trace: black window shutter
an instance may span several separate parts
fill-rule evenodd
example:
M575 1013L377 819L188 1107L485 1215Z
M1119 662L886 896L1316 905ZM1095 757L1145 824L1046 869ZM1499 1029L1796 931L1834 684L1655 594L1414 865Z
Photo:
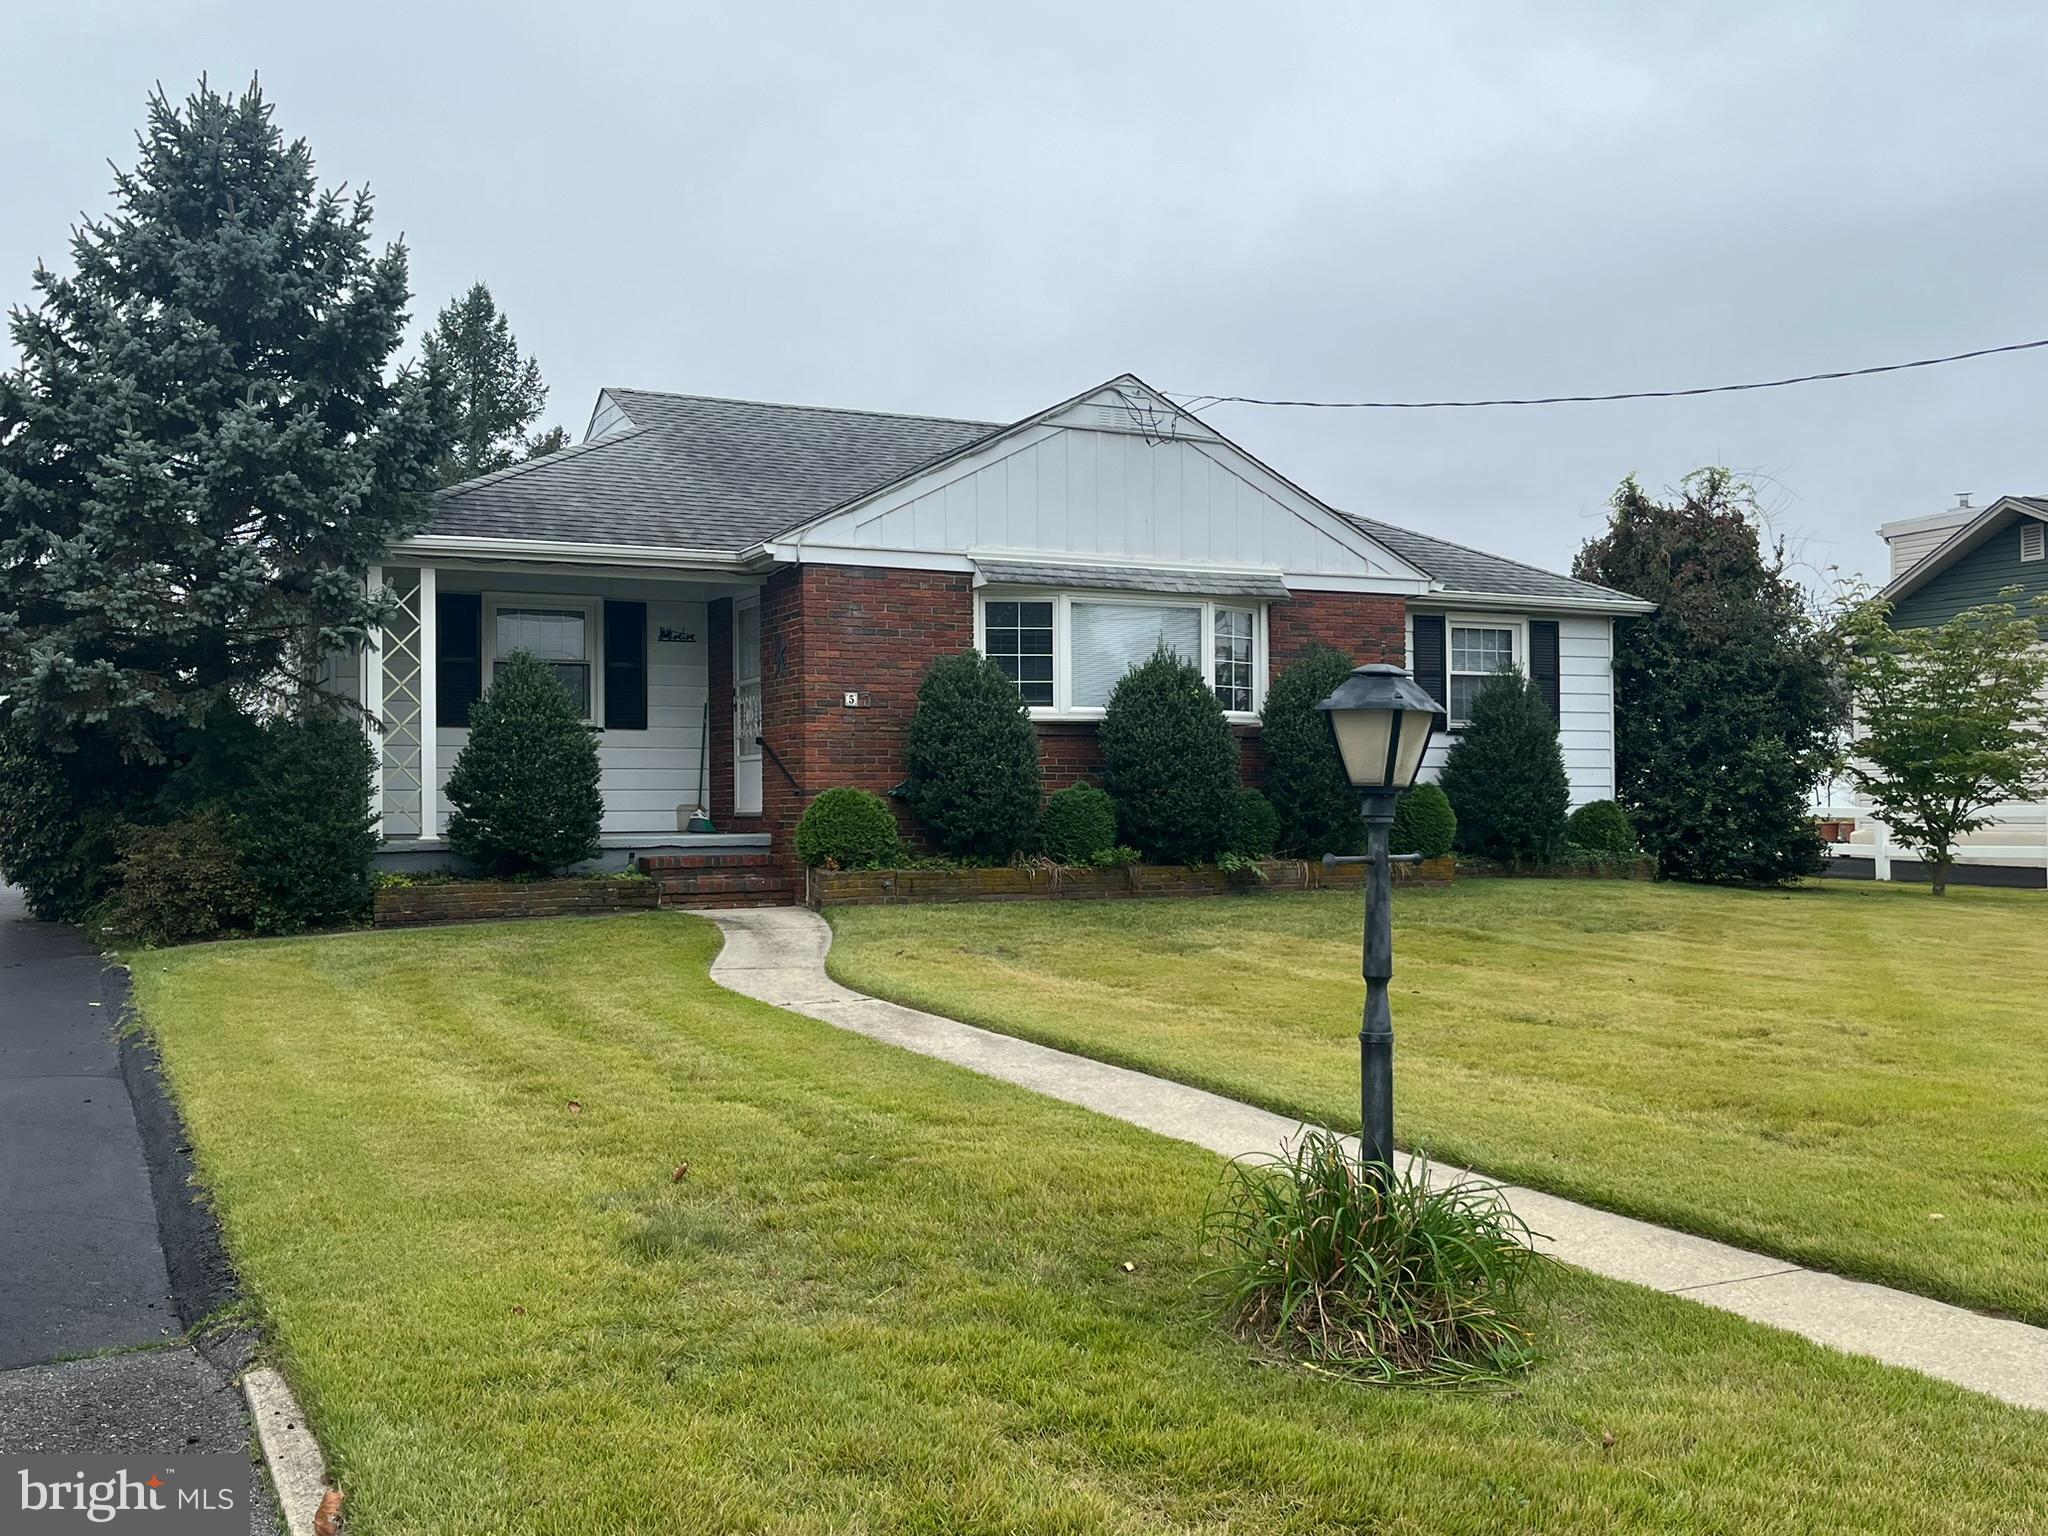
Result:
M1415 674L1418 681L1440 707L1435 723L1438 730L1446 729L1448 695L1446 630L1444 617L1440 615L1414 615L1412 619Z
M1557 621L1531 620L1529 624L1530 676L1538 686L1554 720L1560 719L1560 650L1559 625Z
M482 598L477 593L439 592L436 598L436 724L440 727L468 727L471 707L483 691L481 634Z
M647 614L645 602L607 600L604 605L604 723L607 730L623 729L644 730L648 725L647 655Z

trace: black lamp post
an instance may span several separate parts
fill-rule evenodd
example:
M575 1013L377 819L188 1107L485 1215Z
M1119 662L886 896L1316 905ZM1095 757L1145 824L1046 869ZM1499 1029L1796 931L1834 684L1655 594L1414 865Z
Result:
M1358 790L1367 831L1367 852L1362 860L1325 854L1324 865L1366 862L1363 976L1367 987L1360 1039L1362 1152L1368 1170L1390 1179L1394 1152L1393 1099L1393 1035L1388 990L1392 967L1390 831L1399 795L1415 783L1439 706L1404 668L1382 663L1358 667L1318 708L1323 711L1349 782Z

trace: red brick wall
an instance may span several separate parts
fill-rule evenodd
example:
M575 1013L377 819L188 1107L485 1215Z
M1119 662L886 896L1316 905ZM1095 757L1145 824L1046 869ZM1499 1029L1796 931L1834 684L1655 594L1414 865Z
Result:
M792 859L791 838L809 797L826 788L849 784L883 793L902 781L902 746L919 685L933 660L973 644L973 590L966 574L816 565L779 570L763 586L764 817L731 818L731 605L723 600L711 606L710 664L713 715L714 805L737 830L770 830L778 852ZM1405 661L1405 608L1399 597L1307 592L1271 606L1268 653L1275 672L1320 640L1358 661ZM1079 781L1100 782L1101 756L1096 727L1089 723L1039 723L1037 730L1047 791ZM1264 779L1256 727L1237 727L1243 779L1253 785ZM860 692L860 707L844 706L847 691ZM916 832L898 805L907 833Z
M850 785L884 793L903 780L902 749L917 690L933 660L973 645L972 579L965 574L816 565L777 572L763 589L763 740L775 755L764 761L764 819L784 849L810 796L828 787ZM846 707L843 696L852 690L862 697L858 708Z
M1273 672L1278 672L1317 642L1352 656L1354 665L1385 661L1406 665L1405 603L1401 597L1332 592L1303 592L1269 608L1269 655Z

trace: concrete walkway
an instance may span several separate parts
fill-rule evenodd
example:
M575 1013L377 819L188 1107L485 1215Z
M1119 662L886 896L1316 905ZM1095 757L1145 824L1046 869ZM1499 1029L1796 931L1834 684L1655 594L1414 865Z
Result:
M1838 1348L1913 1370L2022 1406L2048 1411L2048 1330L1993 1318L1905 1292L1835 1276L1519 1187L1503 1186L1501 1192L1553 1257L1593 1273L1675 1294ZM729 990L1087 1108L1228 1157L1271 1152L1306 1129L1301 1123L1215 1094L868 997L832 982L823 968L832 933L821 917L801 907L705 912L727 939L710 975ZM1452 1181L1484 1177L1434 1164L1432 1177Z

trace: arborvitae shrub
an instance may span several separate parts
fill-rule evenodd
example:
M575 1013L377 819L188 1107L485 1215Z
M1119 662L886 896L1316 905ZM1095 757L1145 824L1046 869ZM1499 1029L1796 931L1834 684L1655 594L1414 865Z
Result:
M1049 796L1039 822L1039 849L1044 856L1066 865L1082 866L1094 864L1100 856L1117 845L1116 806L1106 792L1094 786L1078 782Z
M1274 677L1262 714L1261 745L1265 760L1264 791L1279 819L1278 850L1288 856L1314 858L1326 853L1354 854L1362 848L1364 834L1358 794L1349 783L1321 712L1316 708L1353 670L1353 662L1334 649L1317 645Z
M1439 781L1456 814L1456 847L1462 852L1516 862L1547 859L1558 851L1564 840L1569 788L1558 739L1557 725L1538 685L1512 670L1489 680L1473 703L1471 721L1449 754Z
M1619 855L1631 855L1640 852L1640 843L1626 812L1613 800L1599 800L1587 804L1572 812L1566 823L1566 841L1570 845L1594 851Z
M527 652L516 651L502 662L492 686L472 705L469 740L456 758L446 789L450 809L448 844L462 857L498 875L546 874L597 854L603 806L599 785L600 770L595 739L580 717L571 695L546 665Z
M940 848L954 855L1006 860L1027 846L1039 821L1042 786L1036 736L1015 682L978 652L970 651L936 660L922 681L903 752L909 780L903 797Z
M1104 761L1104 786L1116 805L1121 836L1155 862L1192 864L1208 862L1231 845L1236 831L1239 757L1236 741L1199 666L1161 647L1150 659L1131 669L1113 689L1100 732Z
M900 851L901 839L897 824L885 800L871 792L850 786L826 789L814 799L801 818L794 839L800 861L811 866L829 865L841 869L875 868L893 863Z
M1437 784L1420 782L1400 797L1390 835L1390 851L1396 853L1419 853L1425 858L1439 858L1451 853L1456 844L1458 820L1448 797Z
M1237 832L1232 851L1249 858L1269 858L1274 854L1279 836L1279 820L1277 812L1266 795L1256 788L1244 788L1239 795Z
M346 924L369 912L374 888L372 857L379 838L369 803L375 755L361 724L328 716L301 721L273 720L263 725L261 745L250 780L226 804L231 813L230 838L251 886L250 924L258 933L285 933Z

